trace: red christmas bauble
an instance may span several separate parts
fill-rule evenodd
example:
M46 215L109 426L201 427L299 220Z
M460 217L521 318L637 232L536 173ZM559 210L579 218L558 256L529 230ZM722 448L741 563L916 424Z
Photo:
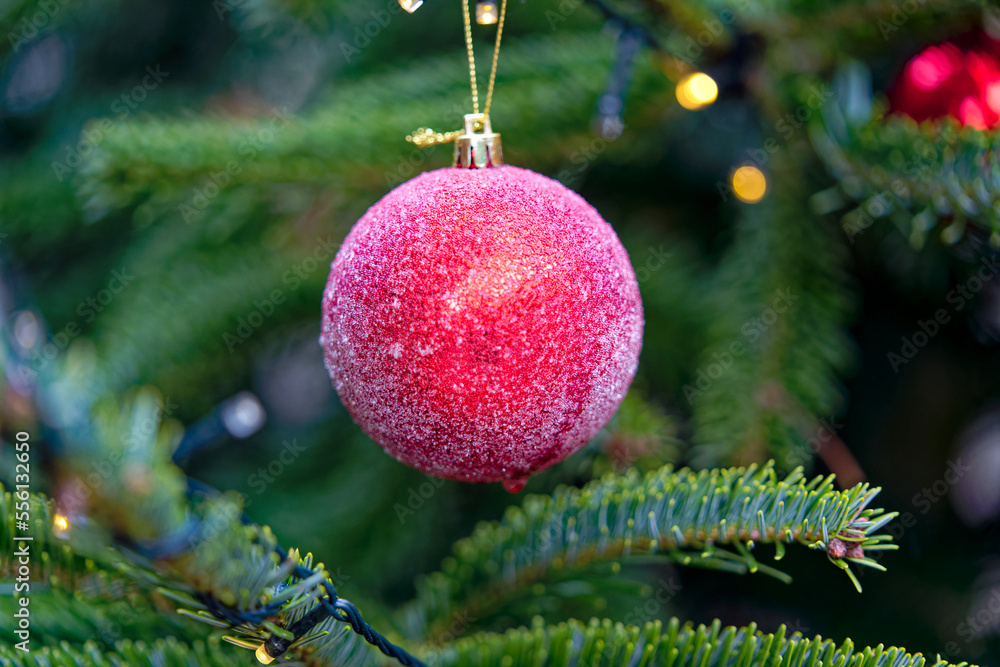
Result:
M955 118L965 125L984 130L1000 126L1000 42L980 31L948 42L928 47L909 61L890 93L891 111L906 114L919 121L948 116Z
M641 346L643 313L637 281L627 254L610 225L580 196L553 180L523 168L503 166L479 169L445 168L425 173L397 187L372 206L352 229L335 257L324 297L322 335L326 364L342 402L362 429L393 457L432 475L468 482L503 482L514 491L532 474L565 458L592 438L612 417L634 376Z

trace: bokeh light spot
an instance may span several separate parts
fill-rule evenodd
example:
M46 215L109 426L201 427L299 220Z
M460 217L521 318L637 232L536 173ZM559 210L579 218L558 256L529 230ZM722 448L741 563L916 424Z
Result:
M731 178L732 188L736 197L746 203L758 203L764 196L767 189L767 181L763 172L754 166L746 165L735 170Z
M676 94L678 101L683 107L689 110L696 110L712 104L716 100L718 93L718 87L714 79L707 74L699 72L684 77L677 85Z

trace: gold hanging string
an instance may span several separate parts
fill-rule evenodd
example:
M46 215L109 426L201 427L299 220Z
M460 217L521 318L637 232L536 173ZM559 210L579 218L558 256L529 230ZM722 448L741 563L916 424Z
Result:
M406 141L415 144L419 149L439 144L447 143L455 141L464 130L457 130L443 133L437 132L430 128L422 127L406 136Z
M461 0L462 4L465 37L466 47L468 56L471 91L473 107L473 113L479 114L478 94L477 87L477 79L471 22L469 6L469 0Z
M501 8L498 21L496 38L493 55L491 71L488 84L487 96L484 111L484 115L488 117L490 112L494 89L501 41L504 25L507 0L501 0ZM470 29L469 34L472 34Z
M473 45L473 38L469 5L469 0L461 0L462 4L465 39L469 63L470 83L474 113L479 114L479 103L475 59ZM501 0L495 43L484 111L484 116L488 117L491 109L501 42L506 12L507 0ZM423 127L407 136L406 140L421 148L453 141L464 131L459 130L442 133Z

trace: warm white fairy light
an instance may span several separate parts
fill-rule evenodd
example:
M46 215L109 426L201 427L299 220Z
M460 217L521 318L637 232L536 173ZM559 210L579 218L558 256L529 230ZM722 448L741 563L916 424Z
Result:
M498 23L499 15L497 4L494 0L481 0L477 3L476 10L476 20L478 24L485 25Z
M718 85L712 77L702 72L696 72L685 77L676 85L676 96L678 101L683 107L689 110L698 110L713 103L718 95Z
M275 660L265 651L265 644L261 644L255 651L255 655L259 662L263 664L270 664Z
M759 202L767 192L767 178L761 170L751 165L746 165L740 167L733 172L731 179L732 188L735 195L740 201L752 204Z
M56 513L53 519L53 533L56 538L65 538L69 528L69 523L68 518L64 515Z

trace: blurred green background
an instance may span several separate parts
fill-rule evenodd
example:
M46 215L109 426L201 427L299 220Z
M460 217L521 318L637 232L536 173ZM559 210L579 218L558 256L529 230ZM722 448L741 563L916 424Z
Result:
M997 524L1000 481L1000 282L985 280L960 311L947 297L993 253L973 221L960 241L931 234L915 244L905 225L888 215L854 236L840 226L855 206L813 148L823 129L817 107L799 128L778 125L785 114L809 104L810 85L827 86L835 104L846 105L844 71L871 77L866 103L877 105L907 60L922 47L984 23L982 4L925 1L888 37L878 25L900 8L888 1L783 2L511 0L492 116L509 162L559 179L588 199L617 230L639 274L646 315L645 343L633 391L608 429L580 453L533 478L523 494L429 478L390 459L355 427L332 390L318 346L320 303L332 250L365 209L401 180L450 163L450 146L417 151L403 137L420 126L454 130L469 108L459 5L431 0L412 15L399 12L394 0L8 1L0 6L0 211L0 298L9 335L31 371L4 384L3 482L11 482L6 428L33 416L52 434L40 483L58 499L60 430L71 429L95 397L150 383L166 396L165 415L186 425L184 467L195 479L246 494L252 519L272 526L282 542L315 553L340 580L344 596L394 605L411 598L415 576L436 569L456 539L524 497L630 465L732 465L775 458L780 468L858 475L884 488L877 504L899 512L900 550L885 557L888 574L866 573L861 597L836 569L815 564L818 554L791 552L783 563L796 584L645 563L581 573L532 588L502 613L474 621L474 629L501 629L543 617L680 618L793 629L864 645L884 643L981 664L1000 664L1000 557ZM683 73L701 69L719 82L719 100L698 112L679 107L674 86ZM770 189L759 205L742 203L725 191L733 168L760 161ZM734 340L753 350L691 402L690 389ZM803 299L758 340L746 332L783 288ZM912 358L894 368L891 358L942 307L951 317ZM474 26L482 83L494 27ZM664 579L682 586L665 605L642 607ZM598 100L620 100L624 111L607 113ZM769 137L779 148L755 161ZM715 30L723 10L737 17ZM980 614L979 632L962 624Z

